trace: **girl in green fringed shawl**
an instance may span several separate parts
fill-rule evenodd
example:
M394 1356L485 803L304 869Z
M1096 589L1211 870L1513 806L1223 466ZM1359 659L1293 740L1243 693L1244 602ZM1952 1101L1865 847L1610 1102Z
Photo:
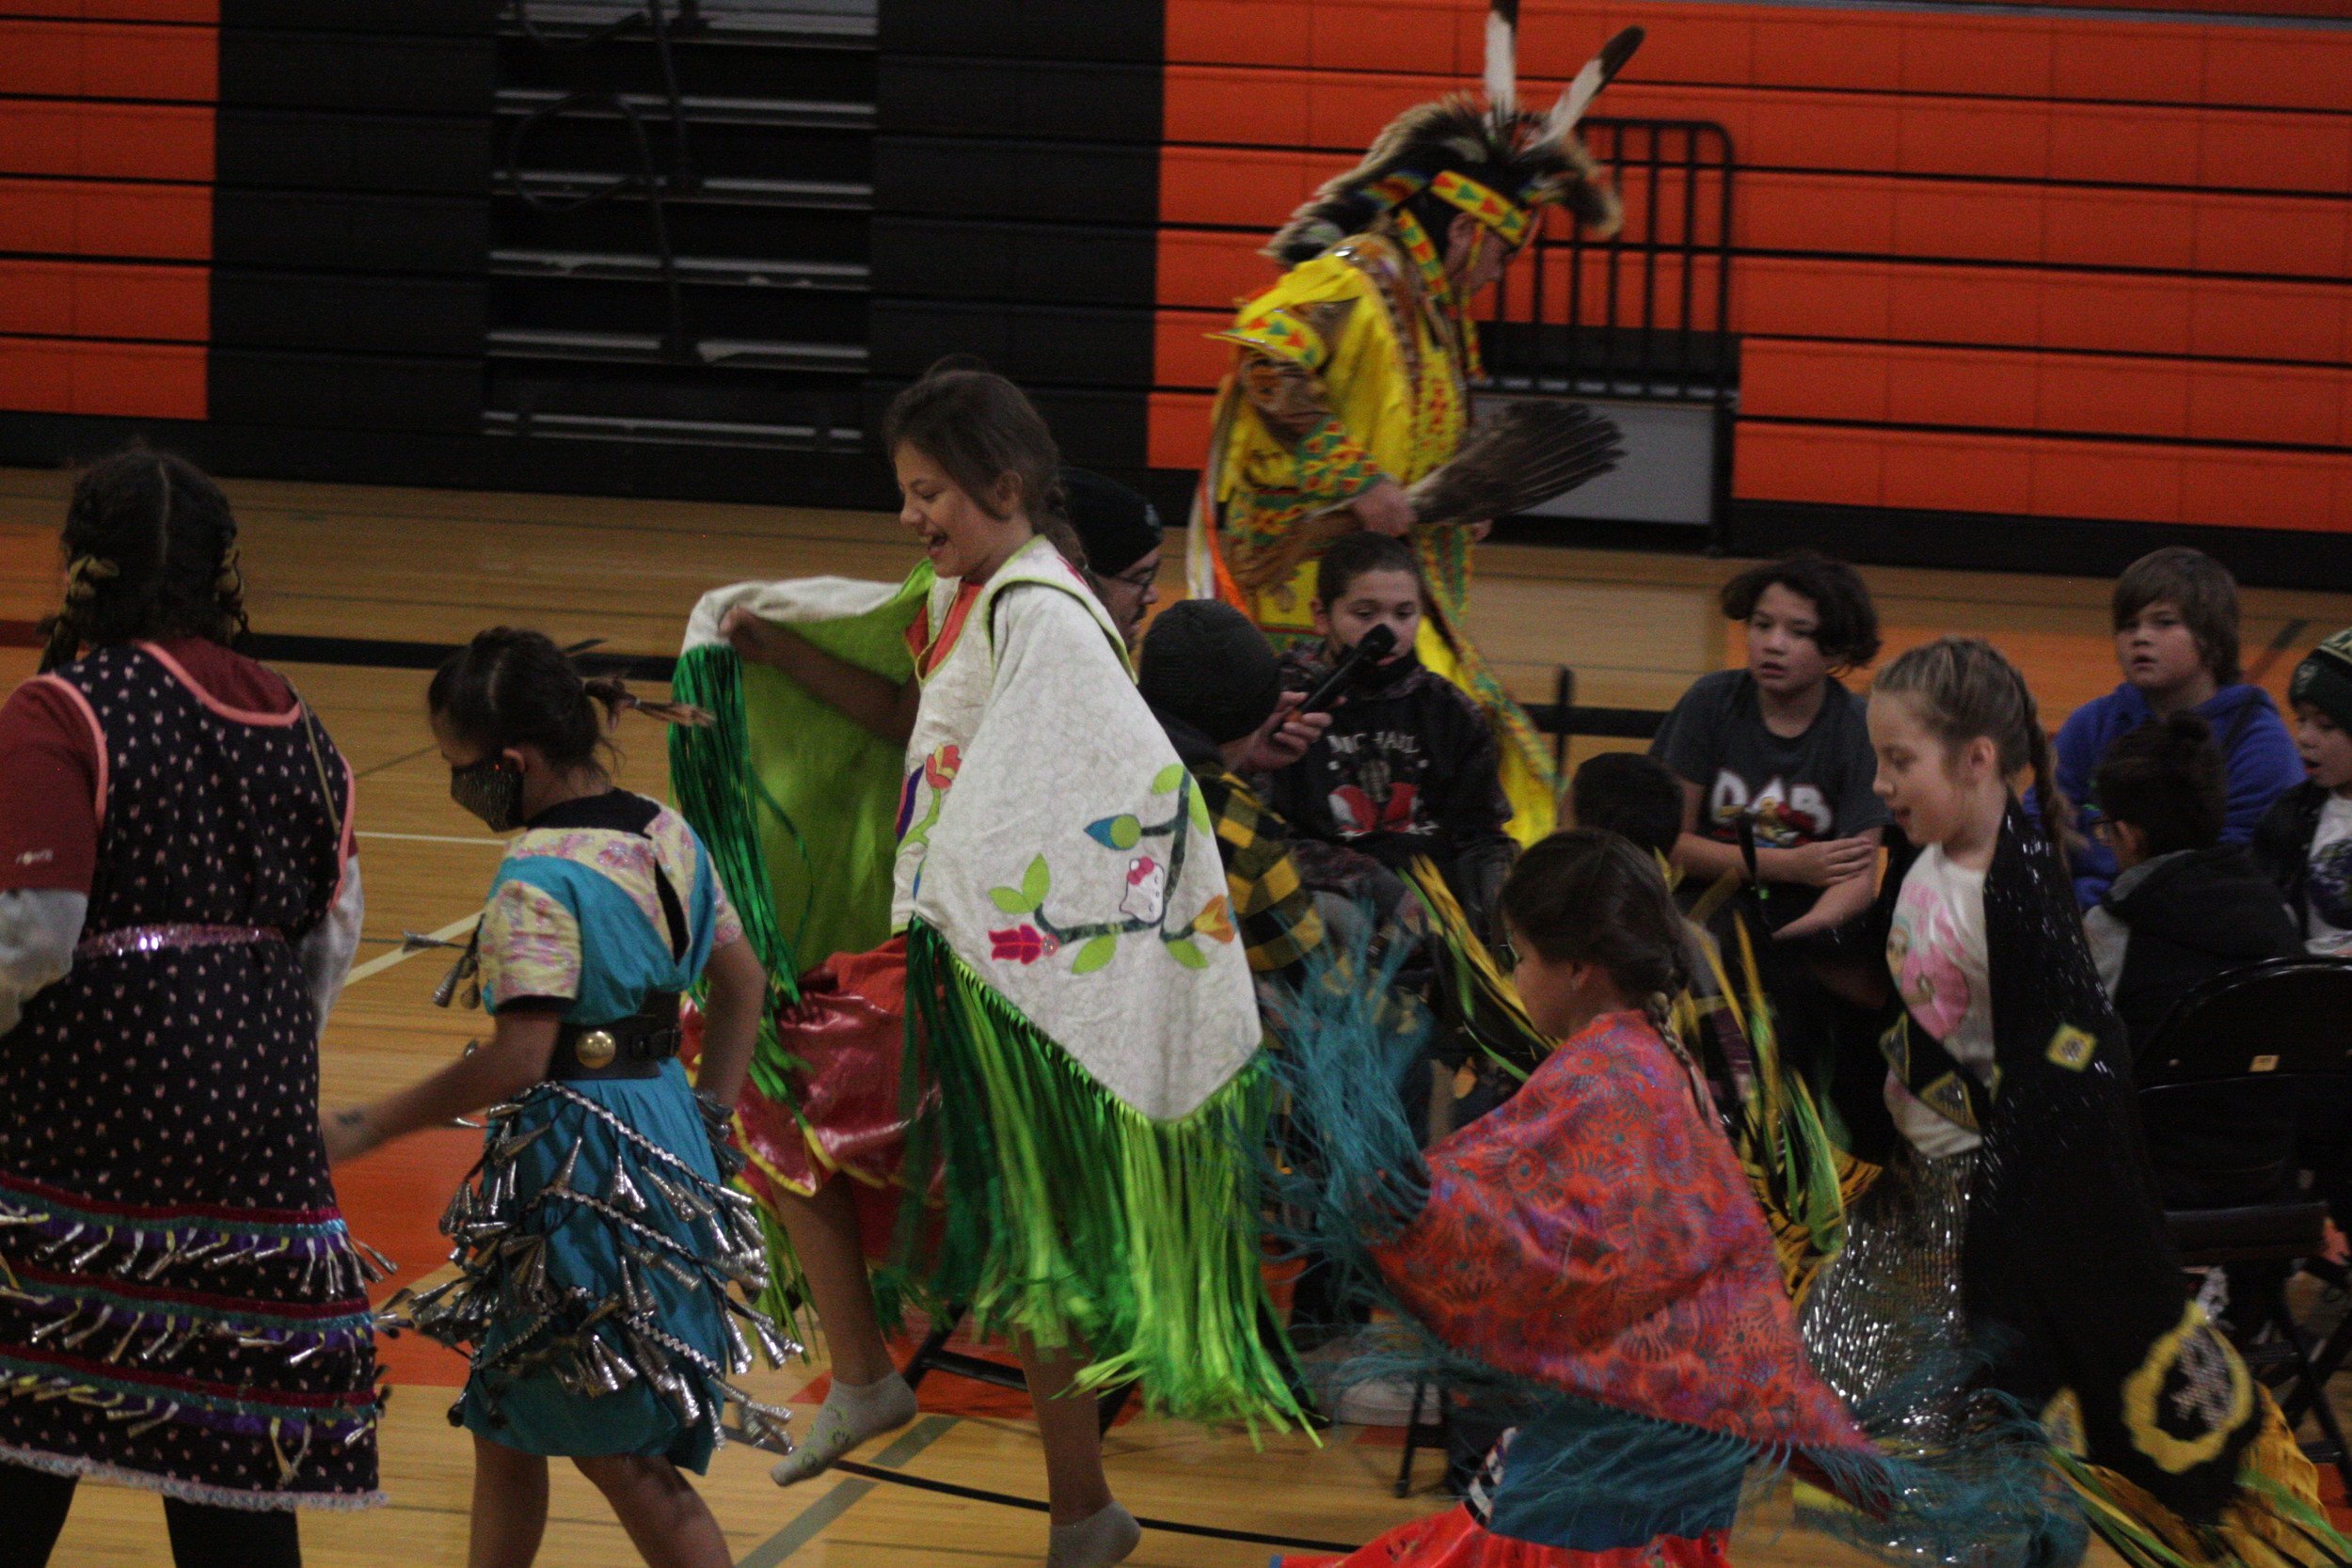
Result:
M735 754L679 752L678 790L690 815L738 846L734 893L771 913L777 973L815 962L763 1053L740 1114L754 1188L782 1223L831 1344L834 1385L799 1451L773 1471L787 1485L914 1415L914 1399L887 1358L881 1320L909 1286L929 1305L967 1306L979 1328L1009 1338L1026 1369L1046 1449L1056 1566L1113 1564L1134 1549L1138 1528L1104 1484L1089 1388L1135 1377L1154 1404L1181 1415L1288 1418L1295 1411L1254 1327L1261 1293L1254 1204L1245 1166L1263 1108L1259 1021L1213 837L1195 786L1134 688L1119 634L1073 566L1077 546L1049 509L1057 456L1050 432L1019 389L985 371L939 370L899 396L886 424L907 526L929 559L898 592L827 579L723 590L698 609L680 685L716 706ZM898 798L893 833L877 832L857 752L905 751L881 786ZM870 1281L866 1258L895 1229L891 1265Z

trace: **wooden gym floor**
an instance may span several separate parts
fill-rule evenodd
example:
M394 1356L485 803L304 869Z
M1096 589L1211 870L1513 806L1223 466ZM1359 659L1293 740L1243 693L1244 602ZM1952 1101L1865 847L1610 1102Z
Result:
M728 581L826 573L897 578L915 557L891 518L865 513L235 482L252 621L264 633L450 643L493 623L535 626L565 643L599 638L602 652L673 655L688 610L702 591ZM359 832L368 904L366 945L324 1040L324 1089L329 1105L384 1093L443 1062L482 1028L481 1017L432 1008L437 957L403 958L401 934L462 932L498 860L500 845L453 806L422 718L423 671L306 663L283 670L322 715L360 777ZM1481 554L1473 628L1523 696L1549 701L1557 664L1575 667L1583 704L1662 709L1693 676L1738 657L1713 594L1740 562L1494 545ZM1339 1427L1317 1445L1136 1418L1116 1428L1106 1448L1115 1490L1140 1515L1295 1538L1352 1543L1439 1507L1434 1458L1422 1461L1420 1494L1392 1499L1397 1432ZM767 1457L734 1444L717 1457L704 1489L746 1568L866 1568L917 1562L977 1568L1042 1561L1041 1515L854 1478L826 1477L782 1493L766 1481ZM305 1549L316 1568L462 1563L470 1481L470 1443L442 1418L463 1370L455 1357L409 1336L384 1348L396 1387L382 1442L387 1510L308 1518ZM1951 630L1987 634L2026 668L2053 727L2072 706L2114 684L2104 581L1876 568L1867 572L1894 650ZM916 1476L1028 1497L1042 1495L1037 1445L1017 1400L939 1379L925 1386L925 1417L856 1457ZM434 1275L446 1251L432 1227L472 1153L470 1134L455 1130L423 1136L347 1166L340 1184L353 1228L401 1261L409 1284ZM53 608L59 586L56 537L70 483L61 473L0 470L0 691L33 670L25 626ZM61 1568L167 1562L157 1503L150 1495L86 1486L55 1561ZM2253 590L2245 594L2247 665L2277 695L2300 654L2352 618L2352 595ZM544 1563L590 1568L639 1560L594 1491L559 1465ZM1743 1528L1736 1557L1752 1568L1863 1561L1772 1510ZM1266 1546L1150 1531L1133 1562L1153 1568L1263 1564ZM624 784L665 794L663 736L635 720L624 726ZM753 1380L769 1397L820 1398L822 1360ZM1172 560L1162 591L1181 592Z

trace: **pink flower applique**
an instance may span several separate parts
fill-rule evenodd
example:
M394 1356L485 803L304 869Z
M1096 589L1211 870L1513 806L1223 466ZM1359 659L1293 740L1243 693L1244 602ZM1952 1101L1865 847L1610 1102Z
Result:
M1009 960L1026 965L1052 955L1058 950L1059 943L1055 938L1040 931L1032 925L1025 923L1016 927L989 932L993 945L992 958L998 960Z

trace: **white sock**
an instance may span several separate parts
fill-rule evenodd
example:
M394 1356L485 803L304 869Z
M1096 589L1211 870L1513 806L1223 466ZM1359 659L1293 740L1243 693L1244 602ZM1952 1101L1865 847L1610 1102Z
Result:
M1141 1528L1132 1514L1115 1500L1098 1513L1073 1525L1052 1527L1046 1568L1109 1568L1124 1560L1140 1543Z
M896 1370L870 1385L853 1386L835 1378L828 1394L792 1452L771 1467L771 1478L778 1486L789 1485L818 1474L852 1449L870 1438L907 1424L918 1412L914 1390Z

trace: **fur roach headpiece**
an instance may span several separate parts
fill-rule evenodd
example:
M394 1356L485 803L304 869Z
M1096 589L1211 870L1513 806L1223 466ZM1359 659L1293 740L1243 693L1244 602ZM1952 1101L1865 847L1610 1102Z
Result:
M1522 111L1518 104L1516 79L1517 0L1493 0L1487 24L1484 106L1463 93L1414 107L1388 125L1355 169L1326 183L1276 234L1263 252L1289 266L1311 259L1424 192L1483 222L1515 247L1530 236L1545 205L1564 205L1585 226L1602 236L1614 232L1623 215L1617 197L1576 135L1576 127L1596 96L1631 56L1645 36L1638 25L1619 32L1579 71L1548 115Z

